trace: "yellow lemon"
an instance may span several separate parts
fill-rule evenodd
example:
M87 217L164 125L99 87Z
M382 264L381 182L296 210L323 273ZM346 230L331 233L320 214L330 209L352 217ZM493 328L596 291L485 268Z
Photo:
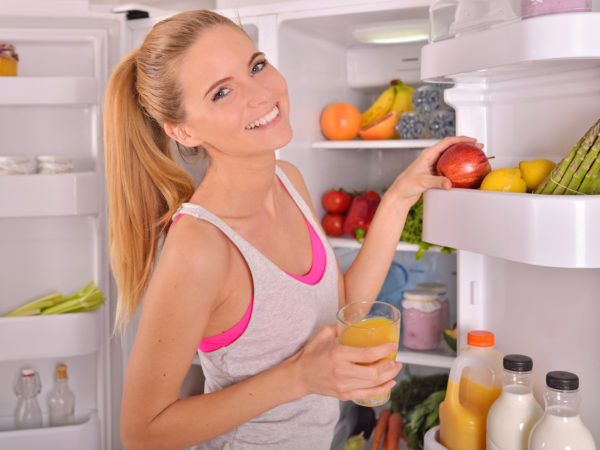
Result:
M526 183L528 191L534 191L544 180L556 166L555 162L545 159L536 159L529 161L521 161L519 164L522 176Z
M492 171L486 175L480 187L480 190L512 192L525 193L527 190L527 186L525 180L521 177L521 172L519 168L501 168Z

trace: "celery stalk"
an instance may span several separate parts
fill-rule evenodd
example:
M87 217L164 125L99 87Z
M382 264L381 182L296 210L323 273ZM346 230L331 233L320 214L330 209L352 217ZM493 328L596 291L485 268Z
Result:
M62 294L57 292L35 300L24 305L12 311L5 315L5 317L12 317L23 316L36 315L40 313L42 309L51 307L61 301L62 297Z
M88 310L94 309L102 304L105 300L101 291L97 289L89 291L82 296L79 296L59 303L46 309L42 310L41 315L45 315L67 313L74 312L80 308L84 308Z

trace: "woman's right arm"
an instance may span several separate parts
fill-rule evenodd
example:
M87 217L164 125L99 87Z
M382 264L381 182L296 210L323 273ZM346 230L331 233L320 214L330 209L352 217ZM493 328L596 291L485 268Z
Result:
M385 360L369 366L358 365L380 360L392 351L389 344L363 349L337 345L335 326L325 327L298 353L274 368L219 391L183 399L179 398L180 389L202 338L212 311L226 291L226 277L229 265L229 245L220 231L203 222L184 217L166 240L146 294L140 323L128 365L122 402L121 419L121 436L126 449L172 449L188 447L214 438L279 405L312 393L345 399L382 395L391 385L378 386L395 377L400 368Z

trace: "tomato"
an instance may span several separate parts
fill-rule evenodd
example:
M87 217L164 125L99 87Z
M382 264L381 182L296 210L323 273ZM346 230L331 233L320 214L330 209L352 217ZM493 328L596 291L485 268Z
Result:
M330 236L334 237L338 237L343 235L343 229L344 217L342 214L334 213L330 213L323 218L322 223L325 233Z
M322 198L322 202L324 207L327 212L332 213L341 213L345 212L348 208L352 200L352 196L347 193L337 190L332 190L325 193Z
M381 198L379 194L376 191L370 190L366 192L365 196L369 199L374 201L378 204L380 202Z
M327 139L334 140L350 140L356 137L361 129L362 121L362 117L360 111L354 105L346 103L334 103L326 106L322 111L320 118L320 127L323 134Z

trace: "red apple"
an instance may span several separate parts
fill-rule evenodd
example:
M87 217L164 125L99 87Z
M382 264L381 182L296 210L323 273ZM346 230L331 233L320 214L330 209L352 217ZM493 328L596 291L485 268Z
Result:
M477 189L480 185L486 175L491 171L491 167L487 157L483 151L477 146L469 143L462 142L453 145L446 149L437 161L436 168L437 174L447 177L452 183L452 187L463 188L470 188Z

